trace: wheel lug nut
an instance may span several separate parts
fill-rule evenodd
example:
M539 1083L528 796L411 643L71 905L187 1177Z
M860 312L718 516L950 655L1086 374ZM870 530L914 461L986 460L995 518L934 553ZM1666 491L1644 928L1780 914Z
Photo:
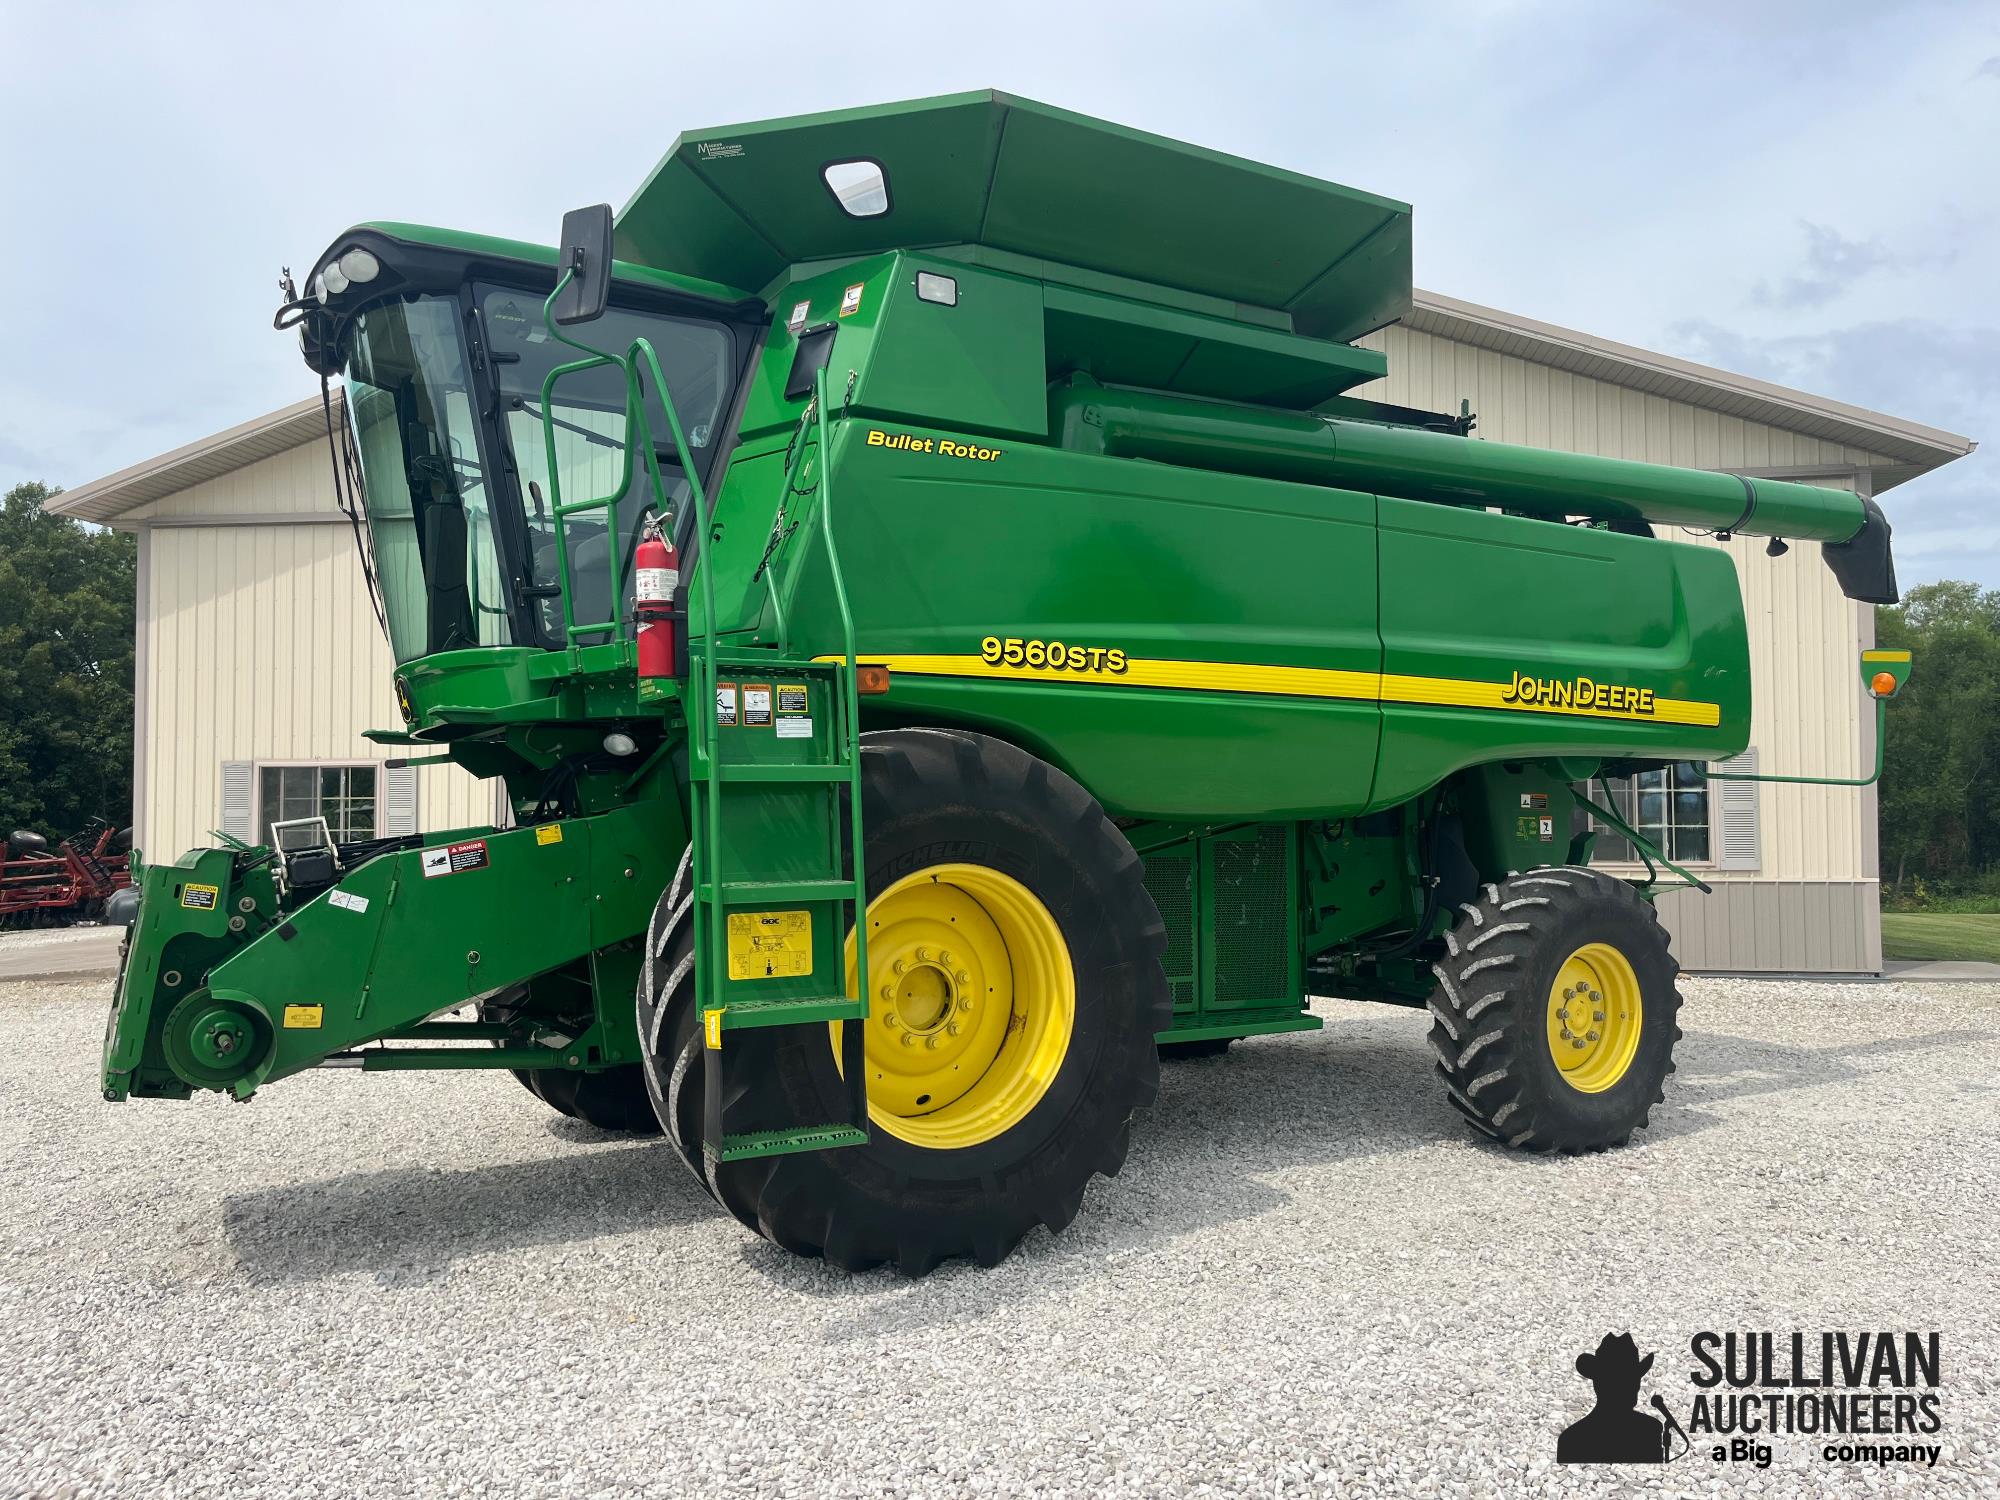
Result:
M940 966L948 968L953 962L951 953L947 950L940 950L937 960Z
M886 1001L892 1001L895 997L895 987L890 984L884 984L881 988L880 993L882 998Z
M1574 1034L1566 1023L1561 1029L1561 1037L1566 1040L1572 1039Z
M894 961L892 965L892 972L900 975L907 971L908 965L906 961L899 958Z
M1575 992L1573 988L1565 988L1563 991L1563 999L1566 1001L1574 997Z
M902 1045L906 1047L915 1046L916 1038L913 1033L905 1032L901 1038Z
M1598 1010L1593 1011L1593 1021L1601 1023L1606 1020L1606 1012L1598 1008Z
M1581 1038L1575 1038L1572 1043L1573 1047L1580 1050L1584 1048L1587 1044L1585 1040Z
M932 959L932 952L926 947L920 946L915 949L915 957L921 963L929 963Z
M1594 1028L1586 1033L1586 1039L1591 1042L1597 1042L1600 1038L1600 1033Z
M946 1023L945 1031L948 1035L956 1036L961 1032L960 1024L955 1020Z
M955 972L952 977L954 984L962 989L970 985L970 977L968 972L962 969Z
M957 1009L962 1012L969 1012L973 1003L972 998L968 995L964 995L959 998L957 1002Z
M926 1039L926 1047L931 1050L935 1050L940 1045L941 1037L934 1033Z

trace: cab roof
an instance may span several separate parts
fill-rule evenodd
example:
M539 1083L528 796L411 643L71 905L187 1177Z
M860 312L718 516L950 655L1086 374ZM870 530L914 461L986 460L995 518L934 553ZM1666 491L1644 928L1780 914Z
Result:
M617 217L617 252L624 260L737 286L770 286L791 266L893 250L973 244L1037 261L1046 280L1081 280L1069 271L1111 276L1242 306L1238 317L1267 326L1281 320L1294 332L1342 343L1405 315L1411 300L1411 210L1393 200L990 90L684 133ZM830 165L875 163L886 181L887 210L865 218L850 214L822 175Z

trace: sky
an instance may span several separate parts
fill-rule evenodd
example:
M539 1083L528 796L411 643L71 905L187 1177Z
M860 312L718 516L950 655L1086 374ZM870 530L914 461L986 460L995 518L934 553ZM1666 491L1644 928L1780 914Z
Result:
M1952 576L2000 588L2000 3L1684 0L1679 3L1258 3L756 4L513 4L131 5L0 0L0 491L28 478L71 487L316 392L291 337L270 330L281 265L303 271L345 226L367 219L408 220L551 242L566 208L627 198L680 131L989 86L1412 202L1417 284L1427 289L1805 389L1982 440L1982 451L1887 494L1904 585Z

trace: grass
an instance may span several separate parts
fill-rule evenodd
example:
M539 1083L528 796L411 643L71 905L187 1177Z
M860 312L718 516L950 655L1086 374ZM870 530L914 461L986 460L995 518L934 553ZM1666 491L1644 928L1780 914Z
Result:
M2000 962L2000 912L1964 913L1907 913L1885 912L1882 917L1883 951L1886 958L1910 960L1940 960Z

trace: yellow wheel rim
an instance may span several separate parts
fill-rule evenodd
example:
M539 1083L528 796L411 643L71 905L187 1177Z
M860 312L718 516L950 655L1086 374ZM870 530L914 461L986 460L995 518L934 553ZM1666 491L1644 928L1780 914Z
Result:
M1629 960L1617 948L1602 942L1580 946L1562 965L1550 990L1547 1011L1547 1038L1550 1052L1567 1084L1581 1092L1596 1093L1610 1089L1625 1076L1637 1052L1643 1021L1643 1005L1638 980Z
M870 1013L863 1040L870 1119L879 1128L911 1144L941 1150L966 1148L996 1138L1023 1120L1043 1098L1067 1056L1075 1021L1075 973L1060 927L1041 901L1019 881L982 865L941 863L900 879L874 898L867 908ZM849 985L856 979L855 945L851 933L846 947ZM841 1057L842 1022L830 1025L836 1063Z

